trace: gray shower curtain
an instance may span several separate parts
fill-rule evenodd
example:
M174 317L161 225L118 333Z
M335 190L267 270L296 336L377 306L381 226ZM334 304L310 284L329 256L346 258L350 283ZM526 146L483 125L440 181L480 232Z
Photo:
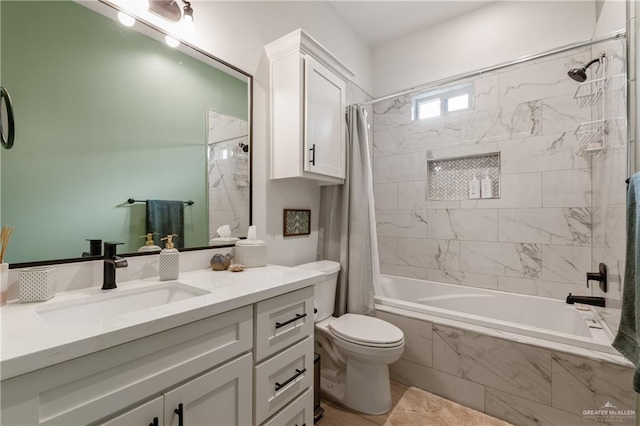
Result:
M322 188L319 221L318 260L333 260L341 263L335 314L341 315L347 312L370 315L374 315L374 294L378 284L379 271L372 175L371 159L367 133L367 113L362 105L353 105L348 107L347 116L347 171L344 185L326 186Z

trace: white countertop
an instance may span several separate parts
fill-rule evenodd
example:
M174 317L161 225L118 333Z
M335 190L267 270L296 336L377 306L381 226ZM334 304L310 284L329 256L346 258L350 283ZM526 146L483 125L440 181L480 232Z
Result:
M211 293L168 304L125 314L103 321L64 327L50 328L36 312L34 308L99 294L103 292L99 287L95 287L62 293L47 302L22 304L15 300L0 309L0 379L3 380L160 332L315 284L322 278L322 274L307 270L270 265L262 268L251 268L239 273L205 270L182 273L177 281L206 290ZM161 283L158 278L117 284L119 288L108 292L137 288Z

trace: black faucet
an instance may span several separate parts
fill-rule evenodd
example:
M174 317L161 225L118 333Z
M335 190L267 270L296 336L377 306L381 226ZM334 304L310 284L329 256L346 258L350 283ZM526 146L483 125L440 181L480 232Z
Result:
M117 245L123 244L125 243L113 242L104 242L104 262L103 270L104 274L102 290L108 290L117 288L116 283L116 269L123 268L128 266L127 260L116 255Z
M566 299L566 303L569 304L579 303L601 307L605 307L605 299L601 297L583 296L573 296L570 292Z
M89 241L90 247L90 251L88 252L84 252L82 253L82 257L86 257L101 256L102 254L102 240L98 239L88 239L85 241Z

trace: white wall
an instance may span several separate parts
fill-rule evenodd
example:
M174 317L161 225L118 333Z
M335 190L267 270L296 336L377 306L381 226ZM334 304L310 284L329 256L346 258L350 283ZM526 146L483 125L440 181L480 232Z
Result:
M322 44L356 73L355 83L370 93L372 89L371 50L326 2L221 2L193 1L195 33L183 39L254 75L253 172L253 224L257 226L259 238L268 241L270 263L290 266L315 260L317 237L320 190L316 183L298 180L270 181L269 176L269 65L263 47L270 42L298 28L302 28ZM303 237L290 237L284 240L282 236L282 216L284 208L312 209L312 235ZM147 13L141 16L168 31L176 31L169 25Z
M626 2L622 0L597 0L596 17L596 25L593 36L595 38L601 37L610 33L625 29L626 25Z
M595 22L595 1L505 1L493 3L485 7L378 47L373 52L374 85L373 94L375 98L451 76L512 60L519 57L537 53L574 42L589 39L592 35Z

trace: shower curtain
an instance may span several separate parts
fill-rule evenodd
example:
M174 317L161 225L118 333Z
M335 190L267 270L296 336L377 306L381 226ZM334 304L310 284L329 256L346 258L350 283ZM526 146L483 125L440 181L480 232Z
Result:
M347 167L344 185L324 186L321 191L320 216L318 248L318 259L339 261L342 267L339 277L335 314L353 313L371 315L375 314L374 303L374 292L378 285L379 269L370 149L367 133L367 113L362 105L351 105L347 111Z

